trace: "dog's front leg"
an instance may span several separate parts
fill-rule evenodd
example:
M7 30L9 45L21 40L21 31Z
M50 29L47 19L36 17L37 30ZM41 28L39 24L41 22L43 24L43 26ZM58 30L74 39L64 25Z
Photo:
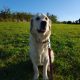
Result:
M48 80L48 77L47 72L49 61L50 60L46 59L44 60L43 69L43 80Z
M33 63L34 75L34 79L32 80L38 80L39 75L38 66L34 63Z

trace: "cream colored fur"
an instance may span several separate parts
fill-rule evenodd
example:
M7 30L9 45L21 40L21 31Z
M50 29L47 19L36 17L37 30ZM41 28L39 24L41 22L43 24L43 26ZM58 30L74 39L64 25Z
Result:
M49 42L47 41L50 39L51 31L51 21L50 20L46 15L42 14L40 15L36 15L30 20L32 20L31 25L30 33L31 31L30 38L30 57L33 64L34 73L34 77L33 80L39 79L38 78L39 76L38 65L43 65L43 80L47 80L48 78L47 71L49 63L48 47ZM47 25L46 26L46 30L44 33L40 33L36 30L39 29L41 21L46 21ZM54 55L52 50L51 53L52 63L54 60ZM36 17L40 17L40 20L36 21ZM47 19L48 20L45 19L46 17Z

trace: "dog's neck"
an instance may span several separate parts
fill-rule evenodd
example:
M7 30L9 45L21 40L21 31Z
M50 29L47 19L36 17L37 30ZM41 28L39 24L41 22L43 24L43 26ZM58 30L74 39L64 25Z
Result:
M31 35L34 41L38 44L44 44L49 43L50 39L51 31L49 31L44 35L39 35L39 37L36 33L32 34Z
M47 40L40 42L42 41L37 41L37 43L44 44L48 43L49 42L48 38Z

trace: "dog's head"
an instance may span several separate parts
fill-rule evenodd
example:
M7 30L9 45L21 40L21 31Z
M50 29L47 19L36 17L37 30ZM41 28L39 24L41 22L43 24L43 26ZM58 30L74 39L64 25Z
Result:
M36 31L41 34L45 33L50 30L51 26L51 21L50 20L46 15L42 14L38 14L34 16L31 20L31 29L30 30L34 29Z
M42 35L44 37L43 35L46 35L46 37L50 35L51 31L51 21L46 15L42 14L38 14L34 16L33 16L31 20L31 24L30 31L33 35L34 32L36 36L36 34L40 36Z

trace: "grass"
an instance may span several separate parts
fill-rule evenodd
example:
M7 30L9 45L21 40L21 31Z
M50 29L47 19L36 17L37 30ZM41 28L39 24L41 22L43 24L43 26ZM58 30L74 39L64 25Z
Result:
M52 46L53 50L54 48L55 54L55 59L54 66L55 64L54 71L54 77L55 79L53 80L55 80L57 79L55 78L60 78L58 79L57 80L79 80L80 78L80 58L79 60L80 56L80 25L69 25L65 24L67 25L62 24L58 25L59 24L55 24L54 26L53 24L52 38L51 36Z
M18 23L14 22L0 22L0 80L32 80L33 75L33 71L32 64L29 58L29 23L24 23L22 22ZM51 44L53 51L54 49L55 55L55 60L53 64L53 72L54 80L80 80L80 25L76 25L60 24L53 24L52 27ZM40 80L42 80L42 74L40 71Z

